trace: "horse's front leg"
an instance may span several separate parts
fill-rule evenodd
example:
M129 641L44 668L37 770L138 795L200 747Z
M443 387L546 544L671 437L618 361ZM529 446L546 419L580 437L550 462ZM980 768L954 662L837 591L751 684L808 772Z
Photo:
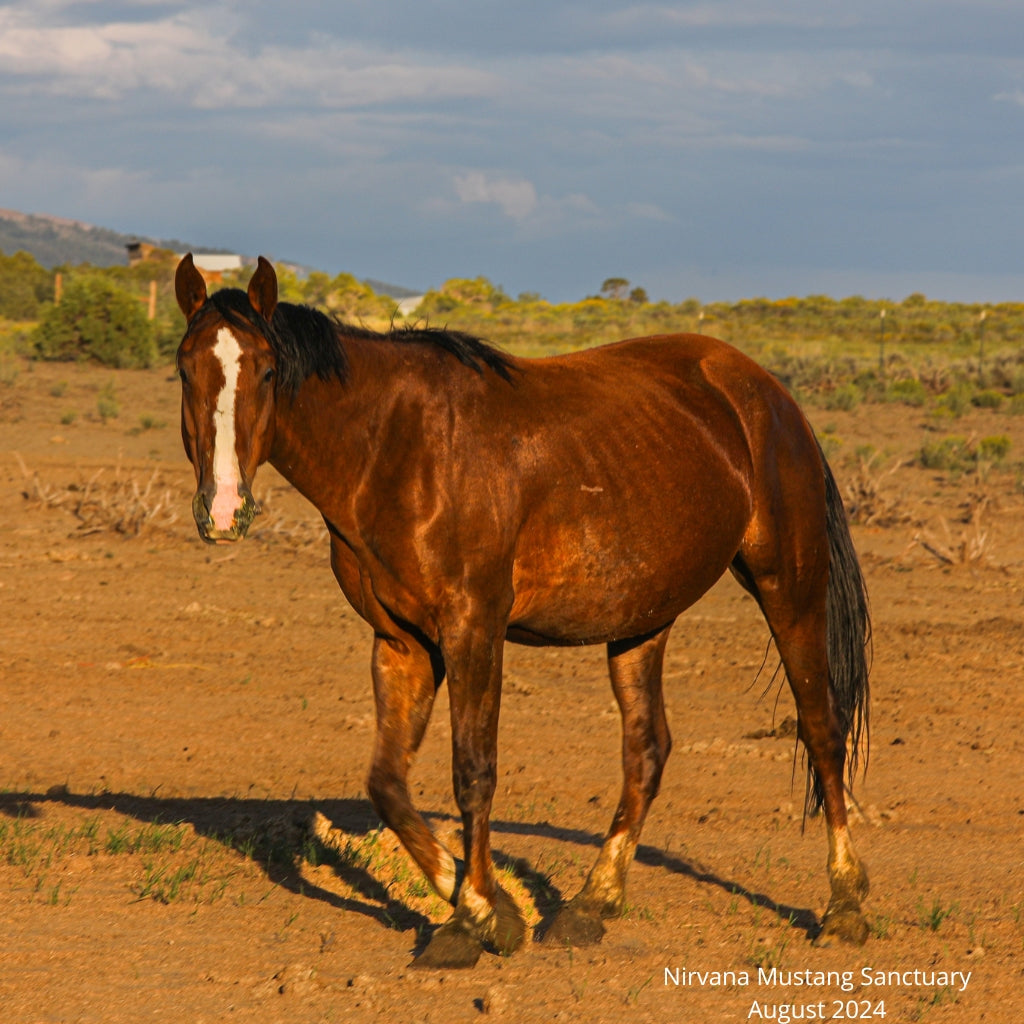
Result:
M442 645L448 676L452 730L454 791L463 821L465 868L453 917L437 930L415 964L420 967L440 968L473 967L485 947L506 955L518 950L525 938L526 924L513 899L496 884L490 850L489 820L497 774L497 735L500 699L504 631L493 630L460 637L456 642Z
M383 822L393 830L440 896L453 902L458 888L459 865L448 850L440 844L412 803L408 785L408 775L412 759L422 741L437 691L444 674L439 655L429 650L414 638L397 634L386 637L378 635L375 639L372 664L377 723L375 747L367 785L369 795Z

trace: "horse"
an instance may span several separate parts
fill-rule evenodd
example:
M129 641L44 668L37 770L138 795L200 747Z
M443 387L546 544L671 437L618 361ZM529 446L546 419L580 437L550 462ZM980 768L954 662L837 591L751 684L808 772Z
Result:
M830 898L814 942L865 942L867 876L851 841L844 789L866 747L870 626L867 595L838 488L814 434L795 401L773 376L725 342L692 333L645 337L541 359L516 358L462 332L431 327L372 329L350 326L306 306L279 301L275 268L261 256L246 289L226 288L210 293L188 254L177 267L174 291L187 324L176 358L182 388L181 435L198 484L191 508L202 540L226 544L243 538L258 511L251 487L258 467L267 461L316 507L327 526L332 570L346 598L373 630L372 669L377 728L366 789L377 812L452 911L413 963L428 968L473 967L484 950L504 955L518 950L527 935L524 916L495 879L489 838L505 641L536 645L603 644L622 723L622 791L609 831L580 893L559 908L541 940L584 947L601 941L607 919L621 914L627 874L671 747L662 687L663 658L672 623L728 571L755 599L769 627L795 701L808 766L807 811L825 810ZM407 776L444 680L449 688L453 791L464 829L461 859L442 846L412 803Z

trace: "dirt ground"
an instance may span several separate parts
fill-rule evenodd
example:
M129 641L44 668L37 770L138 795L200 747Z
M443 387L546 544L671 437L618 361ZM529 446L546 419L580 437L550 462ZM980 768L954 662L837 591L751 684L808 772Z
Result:
M369 806L363 782L374 732L369 677L370 634L335 587L316 514L267 469L255 488L269 508L245 543L228 549L202 546L189 517L192 480L177 431L177 385L170 373L6 363L0 388L0 923L0 1019L4 1024L156 1022L509 1021L637 1022L850 1019L945 1022L1016 1021L1024 996L1024 493L1019 470L997 467L981 474L903 465L930 439L1008 435L1007 467L1024 458L1024 418L981 409L953 422L907 406L862 406L850 412L811 410L843 485L861 493L855 537L870 588L875 630L870 767L855 789L854 838L872 876L867 946L818 950L807 941L827 898L825 829L817 818L801 828L803 775L788 722L793 702L762 666L768 633L751 600L726 579L675 625L665 681L675 746L630 879L628 908L596 949L575 952L532 942L510 959L486 955L471 972L421 973L408 965L446 908L424 889ZM619 728L601 652L508 648L494 832L495 856L532 924L544 926L558 897L575 893L592 862L617 800ZM414 774L417 803L450 841L457 841L443 693Z

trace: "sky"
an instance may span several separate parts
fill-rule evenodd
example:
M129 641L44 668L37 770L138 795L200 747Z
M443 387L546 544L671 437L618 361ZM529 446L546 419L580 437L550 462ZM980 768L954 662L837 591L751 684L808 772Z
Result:
M597 293L608 277L624 277L656 299L714 301L821 294L900 299L913 292L965 303L1024 300L1024 3L975 0L733 0L669 3L604 0L288 0L210 0L201 4L138 0L16 0L0 3L0 207L67 217L129 233L239 251L425 290L452 278L484 276L514 296L528 291L558 303Z

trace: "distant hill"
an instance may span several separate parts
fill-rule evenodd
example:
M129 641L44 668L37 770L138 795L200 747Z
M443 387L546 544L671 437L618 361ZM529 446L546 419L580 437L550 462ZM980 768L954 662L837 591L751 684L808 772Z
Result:
M365 279L363 282L379 295L384 295L396 299L414 298L422 296L423 292L395 285L372 279Z
M212 249L208 246L198 246L172 239L151 239L139 234L123 234L105 227L98 227L65 217L53 217L40 213L20 213L16 210L0 210L0 252L10 256L19 251L27 252L42 266L50 268L64 264L90 263L94 266L123 266L127 261L125 247L131 242L142 242L175 252L229 253L230 249ZM422 292L379 281L366 281L378 295L388 295L394 299L406 299L419 296ZM304 277L312 268L282 260L284 264ZM255 264L256 260L243 256L243 262Z
M228 249L199 246L175 240L157 240L146 236L124 234L108 229L65 218L0 209L0 252L10 256L19 251L26 251L42 266L48 268L66 264L73 265L86 263L99 267L123 265L127 262L126 247L128 243L143 242L176 252L229 253ZM421 292L375 280L366 280L367 284L377 293L399 299L417 296ZM302 277L313 269L281 261ZM255 264L256 260L243 257L244 262Z
M10 255L20 250L28 252L44 267L51 268L58 265L87 263L100 267L126 264L126 245L130 242L145 242L176 251L185 251L192 247L175 240L157 240L138 235L128 235L65 218L0 209L0 251ZM202 251L227 251L204 249Z

